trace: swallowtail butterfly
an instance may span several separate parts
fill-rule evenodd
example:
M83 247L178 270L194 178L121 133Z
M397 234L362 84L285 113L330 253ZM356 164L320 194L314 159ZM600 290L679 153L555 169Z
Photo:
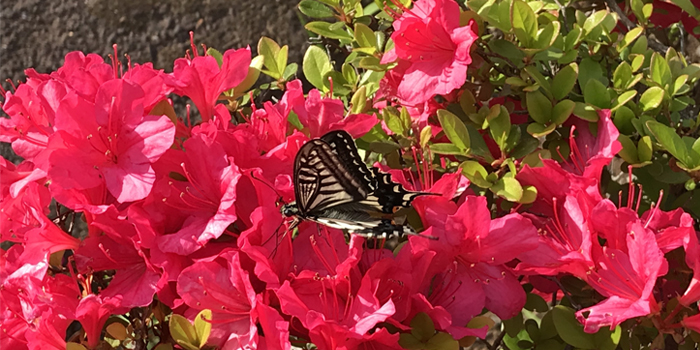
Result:
M294 168L294 188L296 201L283 206L282 213L288 217L295 217L291 229L303 220L308 220L370 238L387 238L397 235L418 235L411 229L403 224L402 218L397 216L397 211L409 207L413 199L422 195L430 195L430 193L407 191L399 184L392 181L389 174L382 173L376 168L368 168L359 155L353 139L347 132L339 130L330 132L303 145L296 156ZM433 236L423 236L429 238Z

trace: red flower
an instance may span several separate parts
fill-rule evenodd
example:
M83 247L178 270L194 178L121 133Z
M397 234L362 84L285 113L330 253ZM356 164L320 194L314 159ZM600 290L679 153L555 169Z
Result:
M658 305L652 293L657 277L665 275L668 269L668 264L657 244L653 233L638 222L628 226L628 233L626 237L627 251L606 247L601 247L594 240L594 258L596 266L589 276L588 283L608 299L596 305L577 312L577 319L584 324L585 332L596 333L601 326L608 326L612 329L625 320L636 317L643 316L658 311Z
M100 86L94 104L75 95L69 95L63 100L56 118L56 123L60 130L55 136L56 142L62 144L50 156L49 176L52 181L51 187L52 191L101 189L106 190L119 202L128 202L146 198L152 187L156 177L150 164L157 160L172 144L175 128L171 121L165 116L144 115L142 102L144 93L140 87L121 80L112 80ZM101 204L106 200L106 193L104 195Z
M105 323L116 307L114 300L108 299L92 294L91 294L81 299L76 311L76 318L81 324L86 334L88 340L87 342L88 348L93 349L97 347L101 338L102 329Z
M250 48L235 50L228 50L223 54L221 68L213 56L198 56L191 59L187 58L180 58L175 61L172 75L175 81L168 81L168 84L172 84L175 93L182 96L187 96L193 101L200 113L202 121L207 121L215 114L214 109L219 96L224 92L240 84L247 75L251 59Z
M409 105L420 105L437 94L445 95L462 86L466 80L467 66L471 63L470 48L477 37L473 22L468 26L460 28L460 9L458 4L451 0L421 0L416 3L413 9L405 13L394 22L395 32L391 35L396 47L388 52L382 60L384 64L399 59L399 65L405 66L405 71L398 85L397 96L402 103Z
M214 259L207 261L200 261L183 270L177 281L177 291L188 306L197 311L205 309L212 309L212 329L208 344L227 348L226 342L238 343L241 347L249 346L256 347L253 341L257 331L254 309L256 308L257 300L246 271L241 268L238 251L226 251Z
M235 165L231 163L220 144L204 135L200 134L192 137L184 143L186 159L182 165L181 174L188 181L179 181L169 180L170 186L170 192L167 196L166 202L174 209L179 209L186 219L177 232L159 237L158 244L161 250L165 252L187 255L201 248L205 243L222 235L228 226L236 220L235 204L236 198L236 184L241 175Z
M288 92L286 92L282 102L288 104L298 116L301 123L308 128L308 133L311 138L317 138L332 130L337 130L342 129L346 131L354 138L359 138L369 131L378 121L374 115L360 114L352 114L345 117L345 111L343 102L337 99L329 98L323 98L318 90L312 89L308 94L307 98L304 99L301 83L297 80L287 83Z
M520 311L525 302L525 293L517 279L504 264L512 260L521 254L537 247L537 231L530 221L518 214L511 214L504 217L492 220L484 197L467 196L465 201L458 207L448 198L431 196L416 198L414 205L429 228L424 234L429 233L440 238L435 241L417 237L411 237L410 242L412 252L416 254L422 251L434 251L435 255L427 275L432 277L437 273L437 278L424 280L427 299L434 305L444 307L452 316L452 323L457 326L464 326L485 307L503 319L508 319Z

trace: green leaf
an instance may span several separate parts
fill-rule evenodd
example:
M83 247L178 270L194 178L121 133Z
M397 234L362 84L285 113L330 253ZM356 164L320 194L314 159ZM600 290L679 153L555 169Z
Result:
M176 342L179 345L187 350L199 350L199 343L195 327L184 317L177 314L172 314L169 323L169 328L171 336Z
M590 33L593 29L598 27L608 14L607 10L602 10L596 12L589 16L588 16L583 25L583 29L586 34Z
M652 142L650 136L644 136L639 140L637 149L639 161L642 162L647 162L651 161L653 153L653 147Z
M425 148L428 144L432 137L432 128L430 125L426 125L422 130L421 129L419 141L420 139L420 147Z
M263 37L259 40L257 49L260 56L261 54L264 58L263 64L266 69L265 73L269 75L275 79L280 79L284 70L284 66L280 67L277 64L277 56L281 49L279 45L275 41L267 37Z
M340 27L333 25L337 23L332 23L321 21L313 21L315 22L310 22L305 25L306 29L316 34L332 39L343 40L353 40L353 36L345 30L345 26L344 25ZM342 22L336 22L342 24Z
M552 94L556 100L560 100L564 98L569 94L576 82L578 75L578 66L575 62L566 66L559 71L554 78L552 82Z
M642 8L643 18L650 18L653 12L653 4L649 3L646 3Z
M552 118L552 104L550 100L539 91L532 92L528 92L526 95L526 99L527 109L529 114L532 119L541 124L545 124L549 122Z
M598 115L594 107L589 106L584 103L580 102L576 102L576 105L574 109L573 114L579 118L591 122L596 122L598 119Z
M552 117L551 122L559 125L563 124L570 116L573 112L576 105L574 101L568 100L562 100L553 107L552 113Z
M353 95L351 99L351 114L358 114L362 112L365 108L367 103L366 86L361 86Z
M592 334L585 333L581 324L576 319L574 310L568 307L561 305L557 305L552 310L552 315L555 326L560 337L567 343L577 348L590 349L594 349L596 345Z
M196 331L197 337L199 341L199 347L200 349L205 346L211 332L212 324L212 311L208 309L204 309L198 313L194 321L194 327Z
M425 342L432 338L435 334L436 330L433 322L431 318L427 314L423 312L418 312L411 321L411 334L419 340Z
M332 9L325 5L317 1L313 0L302 0L298 6L300 12L309 17L314 18L324 18L333 17L334 13Z
M657 142L663 146L666 150L678 160L684 164L688 164L689 159L689 151L686 145L683 141L681 137L677 134L675 129L655 121L651 120L646 122L646 125L657 140Z
M636 96L637 92L634 90L630 90L623 93L616 98L614 102L614 106L611 109L613 112L630 101Z
M456 116L447 110L442 109L437 111L439 121L448 139L457 147L465 153L470 148L470 139L469 134L463 122Z
M429 147L433 152L438 154L453 155L463 155L466 153L452 143L439 143L437 144L433 144Z
M305 53L302 64L302 70L307 80L319 90L325 90L323 76L327 73L332 70L332 66L326 52L322 49L316 46L310 46Z
M589 104L597 107L602 109L611 108L611 100L608 92L606 86L599 81L594 79L590 79L586 85L584 91L584 98L585 102Z
M615 70L613 74L613 86L617 89L623 90L627 88L629 83L632 78L632 67L626 62L621 62Z
M667 62L663 56L655 52L654 51L651 58L650 71L652 80L665 90L668 91L670 86L672 83L672 74L669 66Z
M450 334L443 332L439 332L436 334L426 342L425 350L459 350L459 342L453 338Z
M490 109L495 109L497 113L492 113L487 117L487 121L489 126L489 131L492 137L496 142L501 150L505 149L505 144L508 139L510 133L511 125L510 120L510 116L507 110L504 106L500 105L495 105Z
M558 335L553 319L552 312L550 309L543 317L540 326L540 335L541 339L548 339L556 337Z
M285 68L283 74L282 79L286 81L290 81L292 77L294 77L296 74L298 70L298 64L296 63L291 63Z
M370 48L376 50L377 43L376 38L373 31L369 27L365 25L360 23L356 23L354 30L354 37L359 46L365 48Z
M534 123L530 123L527 128L527 132L534 137L540 137L545 136L549 134L555 130L556 126L556 124L542 125L543 124Z
M618 52L622 52L623 49L628 46L641 35L643 31L643 27L635 27L627 32L623 38L618 45L617 50Z
M594 339L596 344L595 348L601 350L614 350L616 349L621 337L622 331L621 326L617 325L613 332L607 327L603 327L594 335Z
M544 89L544 93L549 97L551 96L551 89L550 82L540 73L536 67L532 66L528 66L523 69L535 80L535 81L540 87Z
M522 197L523 193L523 189L520 183L514 178L510 176L504 176L495 183L490 189L494 193L499 196L513 202L517 202Z
M622 134L618 135L618 140L621 144L622 148L618 154L624 161L631 164L635 164L639 163L638 151L633 141L626 135Z
M642 95L639 100L639 104L643 111L649 111L659 107L659 106L663 100L664 96L664 91L662 88L654 86L647 89Z
M597 80L607 86L607 82L605 80L602 67L599 63L587 57L583 59L580 63L579 68L578 80L581 91L585 91L584 90L590 80Z
M466 161L460 164L461 173L470 180L470 182L479 187L484 188L489 188L494 184L487 180L488 173L486 170L478 161Z
M547 302L540 296L536 294L528 293L526 301L524 308L531 311L543 312L547 312L549 309Z
M525 47L530 47L535 41L537 37L537 18L533 10L528 4L521 0L513 0L510 11L511 23L512 27L517 38L523 45Z
M559 34L561 25L559 21L553 21L546 25L543 29L539 31L536 42L534 43L534 47L538 49L543 50L548 48L553 45Z

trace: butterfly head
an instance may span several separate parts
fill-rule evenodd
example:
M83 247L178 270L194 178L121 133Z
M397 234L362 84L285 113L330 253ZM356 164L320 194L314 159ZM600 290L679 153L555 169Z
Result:
M282 207L281 211L283 215L287 217L298 216L300 213L295 201L290 203L286 204L285 203Z

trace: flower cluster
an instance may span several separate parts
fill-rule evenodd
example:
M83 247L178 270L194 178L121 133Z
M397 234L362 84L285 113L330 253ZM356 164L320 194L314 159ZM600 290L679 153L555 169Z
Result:
M18 166L0 158L0 240L7 243L0 256L0 349L65 349L69 341L93 350L110 339L125 340L106 325L112 315L129 315L131 340L154 335L151 327L173 326L176 314L201 325L200 315L207 314L203 343L222 349L290 349L292 345L312 343L319 349L401 349L455 347L486 336L489 326L479 317L487 311L504 321L520 314L530 295L541 294L554 304L560 296L577 302L559 280L571 275L596 290L593 297L575 313L586 333L615 328L627 319L651 317L660 333L672 333L683 327L700 332L700 315L694 311L700 298L700 248L692 217L681 209L662 211L659 204L643 209L641 187L634 186L631 167L626 197L614 202L602 191L606 168L623 147L609 108L599 108L591 118L572 117L574 101L561 123L553 115L559 106L543 93L527 91L528 112L544 98L549 117L530 124L558 130L563 136L558 144L545 145L546 129L522 128L537 137L531 152L516 156L512 139L527 122L519 99L503 97L476 100L464 85L469 72L487 69L488 61L473 54L480 28L451 0L420 0L410 9L399 5L385 10L393 16L393 47L376 60L389 69L377 82L375 98L352 98L352 109L333 95L333 74L329 91L303 91L301 81L278 77L281 99L241 108L260 70L247 48L200 56L193 45L193 55L176 60L171 74L150 65L107 63L95 54L69 53L62 67L48 75L27 69L27 81L4 93L2 109L9 117L0 119L0 141L9 143L23 160ZM411 236L396 249L308 221L291 230L278 205L295 201L293 168L298 150L309 140L341 128L369 145L374 165L408 189L430 192L412 201L426 234L438 239ZM170 94L189 97L202 120L195 124L177 117ZM469 119L483 128L472 132L448 109L456 104L464 107ZM510 170L507 177L487 176L484 166ZM389 153L379 150L389 135L400 140ZM681 265L694 277L679 277L668 271ZM488 187L497 197L477 196L477 187ZM238 99L232 114L221 99ZM405 149L404 158L390 155L397 149ZM76 228L81 220L86 223L85 233ZM665 305L676 306L662 318ZM173 335L175 345L188 342ZM463 161L469 151L476 160ZM186 348L205 346L191 342Z

